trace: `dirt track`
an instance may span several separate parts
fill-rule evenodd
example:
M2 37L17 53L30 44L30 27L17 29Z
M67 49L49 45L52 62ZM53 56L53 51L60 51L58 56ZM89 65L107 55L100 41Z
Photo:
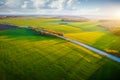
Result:
M0 31L4 30L15 29L18 27L16 26L4 24L0 24Z

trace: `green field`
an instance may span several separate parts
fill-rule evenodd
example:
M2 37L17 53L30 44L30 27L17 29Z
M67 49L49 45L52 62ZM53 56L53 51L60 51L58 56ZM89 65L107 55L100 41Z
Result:
M63 32L65 36L82 42L92 46L100 49L103 50L109 49L118 51L119 54L120 52L120 37L114 35L110 32L103 28L98 26L99 24L100 26L100 23L91 21L89 22L65 22L68 24L60 24L63 22L59 19L56 19L52 18L48 19L40 18L9 18L11 19L6 19L0 20L0 23L4 23L9 24L20 26L32 26L40 28L45 28L50 30L54 30L59 32Z
M43 36L39 35L33 31L27 29L19 28L18 29L10 30L0 31L0 80L119 80L120 68L120 64L97 54L89 50L64 40L58 38L46 36ZM20 26L32 26L40 28L45 28L49 30L53 30L61 32L63 32L65 36L82 42L103 50L108 49L114 49L120 52L119 50L120 46L119 37L115 36L108 31L96 25L100 24L96 22L67 22L67 24L59 24L62 23L60 19L56 19L28 18L10 18L8 19L4 19L0 20L0 24L10 24Z

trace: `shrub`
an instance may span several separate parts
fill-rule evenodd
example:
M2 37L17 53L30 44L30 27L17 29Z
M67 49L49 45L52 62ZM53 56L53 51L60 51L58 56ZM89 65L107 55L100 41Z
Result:
M114 31L113 29L113 34L118 35L116 36L120 36L120 29L115 29Z

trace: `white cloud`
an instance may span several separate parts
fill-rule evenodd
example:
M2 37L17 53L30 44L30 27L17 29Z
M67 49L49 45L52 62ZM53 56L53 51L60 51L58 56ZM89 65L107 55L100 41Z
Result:
M68 7L72 7L72 5L73 5L75 0L68 0L67 5L68 3Z
M20 6L21 4L21 0L16 0L18 1L14 0L7 0L5 4L7 6L10 8L16 8Z
M58 1L59 3L58 7L61 11L62 10L64 9L66 5L65 5L67 0L60 0Z
M58 1L53 1L55 2L51 2L51 4L49 6L52 8L57 8L58 4Z
M51 8L55 8L59 10L72 9L77 9L75 7L75 3L79 0L55 0L57 1L52 1L50 5Z
M27 8L28 1L24 1L24 4L20 7L24 8Z
M8 7L9 8L13 9L13 8L17 9L18 7L19 9L22 8L20 9L25 8L30 8L31 7L37 9L35 10L48 9L55 9L62 10L69 9L73 9L74 8L75 10L75 6L72 6L78 1L80 0L6 0L5 4L4 5ZM1 4L3 4L3 3L2 1Z
M4 2L0 1L0 4L4 4Z
M26 13L37 14L58 14L63 15L61 14L68 15L97 15L106 13L111 14L107 12L109 12L113 11L113 12L115 11L111 9L113 8L108 7L110 8L107 7L103 9L102 6L100 10L99 6L97 9L96 7L92 9L91 8L87 6L87 7L82 4L83 3L82 1L86 2L89 0L0 0L0 13L6 13L17 14L21 13L28 14ZM79 4L81 3L82 5ZM114 7L113 9L115 9Z
M38 10L42 8L44 8L45 9L48 4L49 1L50 3L50 0L30 0L33 2L33 6Z

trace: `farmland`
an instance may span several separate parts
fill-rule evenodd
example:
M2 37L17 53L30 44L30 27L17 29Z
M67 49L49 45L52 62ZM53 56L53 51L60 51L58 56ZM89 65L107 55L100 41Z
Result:
M26 18L22 17L24 18L18 18L4 19L0 21L2 23L10 24L18 26L33 26L39 28L47 28L49 30L54 30L59 32L63 32L65 36L79 41L92 46L100 49L105 51L105 50L109 49L118 51L119 54L120 52L120 46L119 46L120 44L119 39L120 41L120 37L116 36L109 31L104 28L98 26L101 24L98 22L88 21L90 22L65 22L68 24L60 24L62 23L61 19L57 18L54 18L50 19L52 18L47 19L43 18Z
M31 80L118 80L120 72L120 64L95 53L89 50L69 42L55 37L38 35L38 34L31 30L22 28L18 28L16 29L0 31L0 79L3 80L24 80L22 79ZM60 24L63 23L61 20L62 19L52 18L47 19L43 18L27 18L21 17L23 18L16 18L2 19L0 20L0 24L9 24L19 26L31 26L39 28L43 28L60 32L63 32L65 36L76 40L92 46L99 49L103 50L110 49L118 51L117 55L118 54L120 53L120 37L114 35L109 31L103 28L98 26L99 24L100 23L91 21L85 22L65 22L67 24Z

